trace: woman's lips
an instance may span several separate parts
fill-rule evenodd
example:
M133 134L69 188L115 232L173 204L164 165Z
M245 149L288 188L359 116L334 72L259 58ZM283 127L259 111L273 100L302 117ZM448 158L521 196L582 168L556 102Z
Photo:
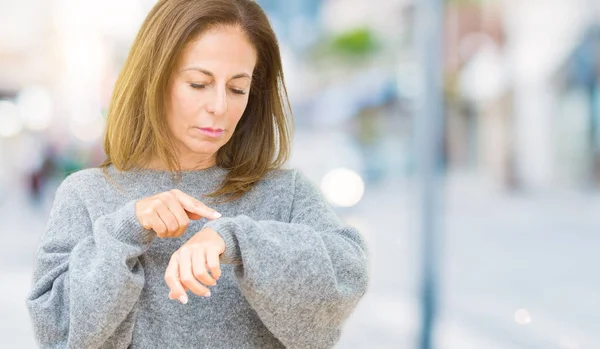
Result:
M216 138L221 137L224 132L224 130L223 129L203 128L197 128L201 133L209 137Z

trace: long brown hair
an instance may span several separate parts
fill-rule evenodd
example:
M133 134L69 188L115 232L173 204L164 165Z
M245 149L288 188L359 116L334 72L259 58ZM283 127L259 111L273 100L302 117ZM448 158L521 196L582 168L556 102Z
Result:
M121 171L131 170L147 166L152 156L156 156L165 163L175 179L181 176L181 168L167 122L165 97L171 75L186 44L205 31L216 26L236 26L242 29L257 53L257 61L254 71L247 106L230 140L217 151L216 158L217 165L229 170L220 187L208 196L222 198L227 201L238 199L271 170L281 168L289 158L293 120L285 85L278 42L266 15L256 2L249 0L159 0L146 18L132 46L127 59L116 82L109 108L104 143L104 149L107 157L101 166L104 170L111 164Z

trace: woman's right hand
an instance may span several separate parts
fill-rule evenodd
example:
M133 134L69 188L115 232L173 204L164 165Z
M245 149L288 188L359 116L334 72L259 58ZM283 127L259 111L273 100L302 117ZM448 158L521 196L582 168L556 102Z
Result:
M151 229L155 231L160 238L176 238L184 234L190 222L190 219L197 220L204 217L211 220L221 217L221 214L207 206L198 200L188 195L177 189L169 190L137 201L135 205L136 216L140 224L146 229Z

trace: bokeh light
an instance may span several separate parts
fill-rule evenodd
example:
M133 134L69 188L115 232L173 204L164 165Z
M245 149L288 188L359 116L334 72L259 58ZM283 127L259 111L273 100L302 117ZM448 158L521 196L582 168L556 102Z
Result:
M70 123L70 130L75 137L79 140L87 143L96 142L101 139L103 134L105 125L104 121L100 116L91 120L87 120L83 122L75 119L72 119Z
M352 170L344 168L339 168L331 171L324 176L321 183L321 189L329 201L336 206L345 207L350 207L356 205L361 199L364 193L364 182L360 175Z
M522 325L526 325L530 323L531 323L532 319L527 309L520 309L515 312L514 318L517 324Z
M14 102L8 101L0 101L0 136L5 137L11 137L15 136L20 133L23 127L22 121L19 115L19 111L17 107Z
M23 120L24 126L31 130L38 131L47 129L51 125L53 114L53 100L49 93L42 87L33 86L24 89L20 92L17 98L17 106L20 112L20 116Z

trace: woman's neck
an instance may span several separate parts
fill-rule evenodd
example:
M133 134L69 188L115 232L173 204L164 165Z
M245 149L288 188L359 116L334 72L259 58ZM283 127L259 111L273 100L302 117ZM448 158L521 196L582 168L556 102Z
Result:
M208 157L195 156L191 157L183 157L179 159L180 166L182 171L200 170L205 169L212 167L216 165L216 157L214 156ZM155 158L147 164L149 165L144 166L149 169L160 170L169 170L166 164L158 158Z

